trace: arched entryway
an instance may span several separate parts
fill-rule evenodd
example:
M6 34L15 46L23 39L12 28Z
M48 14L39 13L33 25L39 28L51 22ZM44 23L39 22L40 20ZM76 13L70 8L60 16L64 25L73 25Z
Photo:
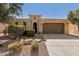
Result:
M33 24L33 28L35 31L36 34L37 32L37 23L35 21Z

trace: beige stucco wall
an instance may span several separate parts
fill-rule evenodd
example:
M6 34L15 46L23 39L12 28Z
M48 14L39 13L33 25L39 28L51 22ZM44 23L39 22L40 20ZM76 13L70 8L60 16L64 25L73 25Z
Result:
M29 15L29 18L21 19L17 19L13 21L20 23L19 24L19 25L23 25L23 22L26 22L27 26L26 24L26 29L29 30L33 30L33 23L36 22L37 24L37 32L41 32L42 34L43 30L43 24L46 23L63 23L64 25L64 34L70 34L74 35L79 36L78 26L76 25L71 24L67 19L52 19L48 18L50 19L46 18L47 19L41 17L43 16L40 15ZM3 31L1 30L2 26L1 28L2 24L0 27L0 31ZM34 19L35 18L37 19Z
M77 36L79 36L78 25L69 23L69 34Z
M44 23L61 23L64 24L64 34L68 34L69 31L68 31L68 24L66 19L44 19L41 22L43 26ZM43 27L42 28L43 28ZM43 29L42 29L43 30Z
M22 24L23 26L23 22L26 22L27 24L27 28L26 26L27 30L33 30L33 23L36 22L37 24L37 32L41 32L42 34L43 30L43 24L46 23L63 23L64 25L64 34L68 34L69 32L68 23L66 19L45 19L40 16L42 15L29 15L29 18L27 19L17 19L17 20L21 26ZM35 18L37 19L34 19Z
M69 34L69 24L67 23L64 24L65 28L64 26L64 32L65 34Z

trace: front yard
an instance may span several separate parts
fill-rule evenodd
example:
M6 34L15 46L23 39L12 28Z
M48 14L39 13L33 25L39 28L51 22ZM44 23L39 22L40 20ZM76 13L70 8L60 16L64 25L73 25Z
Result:
M38 44L38 48L37 48L33 50L32 47L31 41L33 40L33 37L29 38L26 37L25 39L24 37L24 40L29 41L24 44L20 43L23 44L21 46L21 50L19 51L15 51L13 52L10 50L8 48L9 45L16 42L21 42L23 39L19 38L18 40L18 37L15 41L15 39L11 39L11 37L9 40L9 37L3 37L5 36L1 37L0 38L0 44L1 42L0 47L0 56L48 56L48 53L46 45L44 41L40 41L42 40L36 37L35 36L35 40L39 42ZM35 42L32 44L37 44ZM30 44L29 42L30 40ZM17 43L17 45L18 45L18 44ZM16 48L16 45L15 46Z

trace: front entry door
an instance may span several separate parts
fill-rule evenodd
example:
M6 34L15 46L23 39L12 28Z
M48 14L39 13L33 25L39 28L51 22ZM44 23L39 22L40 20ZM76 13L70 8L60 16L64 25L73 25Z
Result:
M37 32L37 23L35 21L33 24L33 28L35 31L36 34Z

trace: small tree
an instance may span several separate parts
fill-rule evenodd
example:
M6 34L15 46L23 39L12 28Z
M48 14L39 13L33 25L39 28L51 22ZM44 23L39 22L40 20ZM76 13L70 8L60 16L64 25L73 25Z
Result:
M69 21L73 24L77 24L78 26L79 22L79 9L75 10L74 12L72 11L71 10L68 14L68 17L67 17Z
M16 17L22 14L22 8L21 8L23 4L19 3L0 3L0 22L4 24L12 24L14 19L16 19Z

